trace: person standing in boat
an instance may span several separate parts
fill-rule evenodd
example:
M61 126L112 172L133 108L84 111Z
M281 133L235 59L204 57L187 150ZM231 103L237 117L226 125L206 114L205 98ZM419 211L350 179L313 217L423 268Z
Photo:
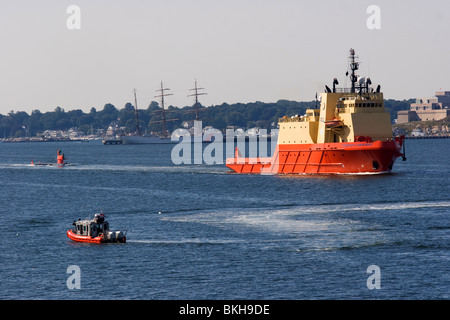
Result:
M64 160L65 160L64 154L62 154L60 149L58 149L57 152L57 164L64 164Z

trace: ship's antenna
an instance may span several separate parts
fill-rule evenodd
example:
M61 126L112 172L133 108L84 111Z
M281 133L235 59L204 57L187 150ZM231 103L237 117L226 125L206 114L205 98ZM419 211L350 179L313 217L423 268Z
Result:
M359 62L356 62L355 55L355 51L354 49L350 49L350 55L349 59L350 63L350 66L352 73L350 76L351 80L351 93L355 93L355 87L356 89L355 83L356 85L357 79L356 70L360 69L359 68Z
M135 119L136 131L137 135L141 135L139 123L138 106L137 104L136 89L133 89L134 96L135 102Z
M154 97L161 97L161 107L162 107L161 111L163 127L163 135L166 139L168 137L168 133L166 123L165 112L164 101L164 97L174 95L172 94L167 94L164 92L171 89L167 88L164 88L163 83L161 80L161 89L155 91L160 91L161 93L162 94Z
M188 90L190 91L194 91L194 93L190 95L188 95L188 97L193 96L195 97L194 112L195 110L196 118L197 122L199 119L199 109L198 104L199 106L198 97L200 95L205 95L208 93L201 93L197 92L200 90L204 90L204 88L198 88L197 85L197 80L195 80L195 88Z

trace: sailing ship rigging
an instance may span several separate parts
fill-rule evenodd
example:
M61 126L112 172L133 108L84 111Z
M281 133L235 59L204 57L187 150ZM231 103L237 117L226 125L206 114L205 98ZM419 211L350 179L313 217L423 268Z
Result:
M161 136L164 138L168 138L169 136L169 132L167 128L167 122L179 120L180 119L167 119L166 117L166 113L171 111L166 110L165 107L165 100L164 98L168 96L172 96L174 94L169 93L165 93L165 92L171 90L168 88L164 88L163 82L161 80L161 89L156 90L157 92L161 92L161 94L154 97L157 98L161 98L161 109L155 112L160 114L162 119L157 121L152 121L149 123L162 123L163 129Z
M198 92L201 90L205 90L205 88L199 88L197 85L197 80L195 80L195 86L194 88L189 90L195 92L192 94L188 95L188 97L195 97L194 110L193 110L195 113L195 120L198 121L200 120L199 113L201 110L201 105L199 102L198 97L202 95L206 95L208 93L202 92ZM187 112L191 112L193 111L189 111Z
M173 94L166 94L165 91L170 89L164 87L161 81L161 89L155 91L161 91L161 95L155 96L161 98L162 109L153 113L157 113L161 114L162 120L148 122L151 123L163 123L163 130L160 135L150 134L141 134L140 126L139 121L139 114L137 100L136 89L133 89L134 96L135 102L135 121L136 131L134 135L121 136L121 141L126 144L149 144L170 143L172 142L168 132L166 122L178 120L179 119L166 119L166 112L170 111L165 110L164 103L164 97L168 96Z

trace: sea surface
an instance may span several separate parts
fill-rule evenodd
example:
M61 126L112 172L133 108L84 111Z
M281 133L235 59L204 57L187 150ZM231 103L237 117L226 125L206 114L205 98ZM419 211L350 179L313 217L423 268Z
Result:
M104 145L99 142L0 143L0 235L0 299L95 299L220 300L248 299L267 300L332 299L450 299L450 139L438 140L406 140L407 162L397 161L392 174L377 175L305 176L270 176L233 174L223 165L174 165L171 159L172 145ZM127 243L98 245L72 242L65 233L78 218L91 218L98 211L104 211L112 229L127 230ZM31 161L55 162L57 149L61 149L72 166L61 168L30 165ZM69 288L72 266L78 266L78 288Z

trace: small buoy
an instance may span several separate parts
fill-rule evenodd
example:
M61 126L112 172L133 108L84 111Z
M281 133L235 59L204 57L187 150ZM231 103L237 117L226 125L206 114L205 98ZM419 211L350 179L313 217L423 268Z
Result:
M159 210L158 214L162 214L161 210L160 212Z
M19 236L19 233L17 233L16 236Z

